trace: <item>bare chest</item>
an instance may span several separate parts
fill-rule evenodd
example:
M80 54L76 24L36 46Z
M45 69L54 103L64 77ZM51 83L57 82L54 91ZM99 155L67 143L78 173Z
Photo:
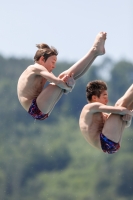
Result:
M96 134L97 134L101 133L106 119L105 118L102 113L94 113L91 120L88 128L90 133L91 135L91 133Z

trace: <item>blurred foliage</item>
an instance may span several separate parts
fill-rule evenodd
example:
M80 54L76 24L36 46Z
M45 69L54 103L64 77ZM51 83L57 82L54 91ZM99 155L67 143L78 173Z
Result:
M117 63L116 63L112 69L111 73L112 75L111 74L111 79L110 81L111 83L109 87L110 89L110 100L114 103L124 94L127 89L133 82L133 64L129 62L125 61L121 61Z
M34 61L28 59L6 58L0 55L0 94L1 98L0 105L0 157L0 200L89 200L94 200L99 199L106 200L110 200L114 199L121 200L133 199L133 161L132 163L133 141L132 126L125 131L121 148L119 152L113 155L108 155L101 152L92 147L85 141L80 132L78 124L79 117L82 107L87 103L85 95L85 89L87 82L96 79L102 79L108 82L110 103L114 104L117 99L121 97L133 81L133 64L127 61L122 61L115 63L109 58L105 58L99 66L93 65L90 69L76 84L75 88L72 93L63 96L54 109L49 118L41 122L35 121L27 114L18 101L16 90L18 78L24 69ZM56 76L74 63L60 62L57 65L55 72Z

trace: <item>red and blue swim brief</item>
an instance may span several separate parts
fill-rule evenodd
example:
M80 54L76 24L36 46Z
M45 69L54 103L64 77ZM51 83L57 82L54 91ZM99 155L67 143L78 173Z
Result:
M45 114L40 111L37 105L36 100L37 99L33 99L33 100L28 112L34 119L39 120L43 120L47 118L48 118L48 114Z
M106 153L107 151L108 154L112 154L117 152L120 147L120 144L118 143L114 143L116 142L112 141L106 137L106 136L101 133L100 136L101 146L102 150Z

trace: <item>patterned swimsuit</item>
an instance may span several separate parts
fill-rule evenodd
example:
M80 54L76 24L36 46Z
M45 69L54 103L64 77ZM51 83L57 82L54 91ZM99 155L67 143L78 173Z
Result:
M118 143L116 143L112 141L105 136L101 133L100 136L101 146L103 151L109 153L107 154L112 154L118 152L116 151L120 148L120 144Z
M33 118L39 120L43 120L47 118L48 118L48 114L45 114L40 111L37 105L36 100L37 99L33 99L33 100L28 112Z

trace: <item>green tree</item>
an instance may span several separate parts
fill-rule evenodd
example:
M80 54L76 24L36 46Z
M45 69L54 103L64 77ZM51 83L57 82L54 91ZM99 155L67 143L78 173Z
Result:
M133 82L133 64L129 62L125 61L121 61L115 64L113 69L112 69L110 82L109 82L108 86L109 84L109 96L110 100L113 104L125 93L128 88Z

